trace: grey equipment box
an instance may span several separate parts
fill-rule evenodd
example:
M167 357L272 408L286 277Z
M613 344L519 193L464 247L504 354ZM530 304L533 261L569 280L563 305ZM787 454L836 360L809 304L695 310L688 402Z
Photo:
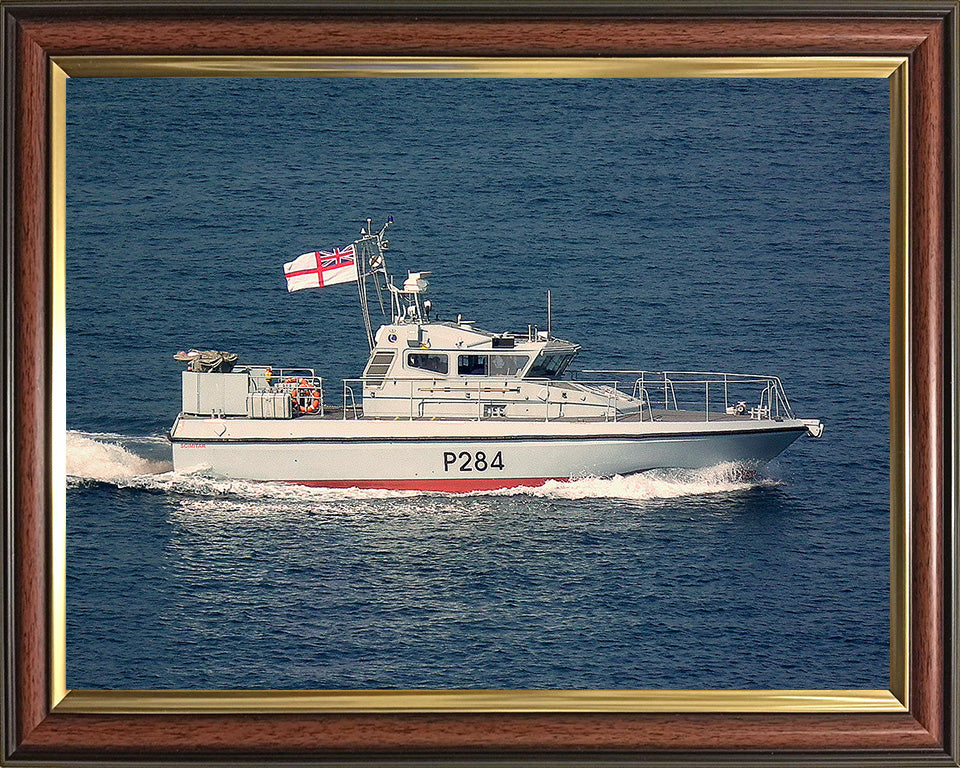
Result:
M293 418L291 394L287 392L271 392L259 391L247 395L246 404L248 417L255 419L289 419Z
M248 414L246 400L249 387L249 376L247 372L237 373L213 373L182 371L182 409L184 413L200 415L213 415L236 416Z

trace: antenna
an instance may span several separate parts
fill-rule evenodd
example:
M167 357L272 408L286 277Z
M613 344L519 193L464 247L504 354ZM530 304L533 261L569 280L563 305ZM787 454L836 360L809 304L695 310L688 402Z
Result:
M548 288L547 293L547 316L548 326L547 331L548 339L551 335L552 325L551 296L551 292Z
M368 275L373 277L374 286L376 290L381 312L385 315L382 296L382 287L379 280L379 273L383 273L386 281L386 270L384 256L388 243L384 236L386 230L393 222L392 215L378 232L374 232L371 218L366 219L366 228L361 230L361 237L353 243L357 249L358 271L357 287L369 348L373 350L375 342L372 324L370 319L366 279Z

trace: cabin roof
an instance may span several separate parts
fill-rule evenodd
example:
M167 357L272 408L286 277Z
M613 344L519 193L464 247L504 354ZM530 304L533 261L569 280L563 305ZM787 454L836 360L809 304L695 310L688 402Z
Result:
M533 329L529 331L496 333L476 327L468 322L435 321L430 323L386 325L381 327L377 334L377 348L418 348L459 352L490 350L506 353L512 350L534 353L542 351L576 353L581 346L565 340L547 336L546 332L539 332Z

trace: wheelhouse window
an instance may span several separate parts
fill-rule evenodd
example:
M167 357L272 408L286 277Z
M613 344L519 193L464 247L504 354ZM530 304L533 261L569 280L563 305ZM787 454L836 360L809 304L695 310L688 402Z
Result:
M478 354L474 355L458 355L458 374L468 376L517 376L525 367L530 359L528 355L504 354Z
M526 375L526 378L556 378L562 375L570 361L572 360L573 355L558 354L546 354L538 357Z
M487 375L487 366L488 360L486 355L458 355L458 375L483 376Z
M530 356L522 355L493 354L489 356L489 363L488 374L495 376L516 376L527 364Z
M436 373L444 374L448 374L448 359L446 354L409 352L407 356L407 367L424 370Z

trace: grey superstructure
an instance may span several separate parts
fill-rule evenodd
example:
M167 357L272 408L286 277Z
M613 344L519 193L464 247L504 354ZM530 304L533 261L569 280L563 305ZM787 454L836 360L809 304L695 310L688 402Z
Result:
M449 321L436 320L426 294L430 272L410 273L399 288L385 277L386 225L377 233L368 226L354 245L362 266L358 284L371 353L361 378L346 380L332 392L314 370L217 362L204 366L199 353L179 354L192 368L182 374L182 410L170 431L175 469L226 477L337 487L368 487L458 491L542 484L545 480L629 474L657 468L697 468L731 461L754 469L773 458L803 434L819 437L824 427L817 420L795 418L778 377L702 372L585 371L571 378L567 371L580 346L553 336L550 329L491 333L460 317ZM368 309L367 281L390 296L390 321L374 332Z

